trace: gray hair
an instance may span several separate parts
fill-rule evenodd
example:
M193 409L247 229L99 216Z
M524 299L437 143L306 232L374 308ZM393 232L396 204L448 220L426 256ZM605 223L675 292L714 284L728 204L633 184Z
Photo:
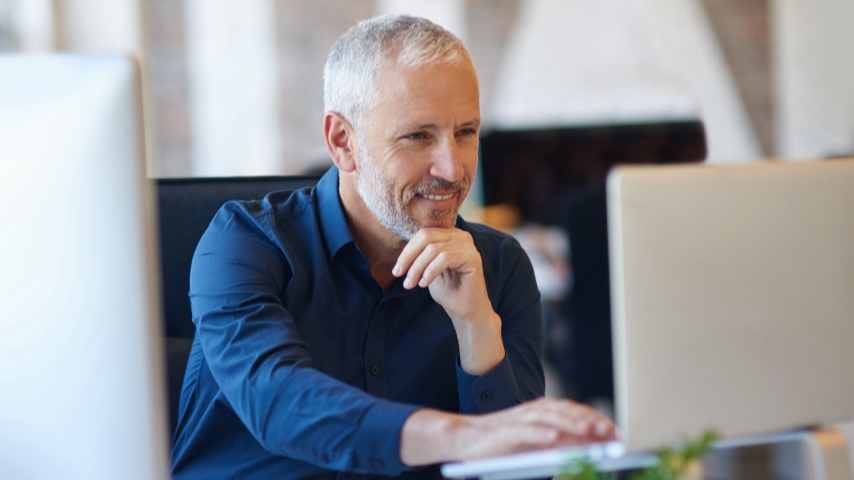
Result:
M472 63L468 52L460 39L442 27L426 19L414 16L388 14L361 21L346 32L333 46L324 67L324 111L335 111L348 120L358 133L362 131L364 116L377 104L378 74L384 67L392 65L415 67L424 65Z

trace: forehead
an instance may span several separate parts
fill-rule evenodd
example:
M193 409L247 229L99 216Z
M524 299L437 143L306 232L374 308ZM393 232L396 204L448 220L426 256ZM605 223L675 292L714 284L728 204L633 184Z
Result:
M388 66L379 71L377 77L377 104L372 113L373 121L416 122L423 121L431 123L441 117L447 120L453 118L456 123L479 121L479 87L476 73L473 66L467 62L450 64L433 64L414 67Z

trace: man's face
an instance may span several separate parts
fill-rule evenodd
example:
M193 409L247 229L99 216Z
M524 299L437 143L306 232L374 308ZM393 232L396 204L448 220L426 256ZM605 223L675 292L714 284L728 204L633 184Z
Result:
M376 107L366 115L364 137L360 139L357 186L358 193L383 226L407 241L422 227L450 228L454 226L458 210L470 188L477 166L478 133L480 127L479 94L476 76L471 66L434 65L414 68L389 67L380 74L379 101Z

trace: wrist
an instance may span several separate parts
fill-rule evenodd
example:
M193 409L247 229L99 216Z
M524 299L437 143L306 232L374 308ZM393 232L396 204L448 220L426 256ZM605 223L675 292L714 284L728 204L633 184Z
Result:
M471 420L466 416L429 409L421 409L413 413L405 422L401 433L400 456L402 463L412 467L458 460L462 459L460 440Z
M479 376L484 374L500 363L506 357L501 332L501 318L494 312L490 311L488 317L475 322L454 322L460 353L460 365L464 371L472 375Z

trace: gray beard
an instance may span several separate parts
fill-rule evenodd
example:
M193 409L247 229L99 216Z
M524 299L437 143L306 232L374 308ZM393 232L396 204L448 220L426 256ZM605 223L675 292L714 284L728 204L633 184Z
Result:
M357 192L368 208L385 228L404 241L409 241L423 226L417 223L407 212L407 208L415 194L419 191L429 191L434 185L426 185L411 191L405 199L400 203L395 202L394 194L391 182L384 178L377 168L369 152L362 145L360 149L361 167L358 173L356 184ZM468 192L468 185L459 185L457 189L462 197ZM446 212L434 212L436 219L445 217ZM457 212L454 212L453 222L450 226L456 224ZM433 183L442 182L440 179Z
M356 183L357 191L368 208L383 226L402 240L409 241L419 229L418 225L395 204L391 196L384 193L387 186L383 180L372 166L366 168L370 162L363 162Z

